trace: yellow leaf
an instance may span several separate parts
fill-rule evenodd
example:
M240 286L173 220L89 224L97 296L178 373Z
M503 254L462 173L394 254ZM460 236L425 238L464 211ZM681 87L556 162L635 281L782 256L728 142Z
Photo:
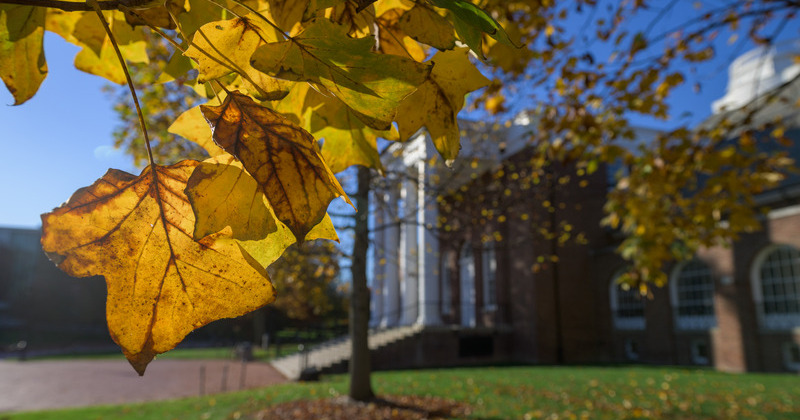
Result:
M398 103L424 81L429 72L428 67L414 61L397 56L370 53L375 40L370 38L354 39L347 36L346 28L336 25L325 19L313 21L302 33L290 40L267 44L257 49L252 58L252 66L273 76L294 81L316 83L348 105L368 126L380 130L390 129Z
M398 136L396 130L388 131L375 130L368 127L347 107L342 103L334 98L326 97L311 89L306 83L303 89L307 90L304 103L307 112L304 118L306 122L305 128L315 136L323 141L322 150L322 156L333 172L338 173L353 165L359 165L376 169L382 171L383 169L377 149L377 138L380 137L391 140L396 140Z
M275 218L269 208L265 197L258 184L228 153L203 161L195 170L188 180L185 191L192 206L196 220L193 237L199 239L230 227L232 238L243 240L260 240L277 229Z
M222 149L213 142L211 130L198 105L182 113L168 128L168 132L178 135L197 144L205 150L212 157L226 153Z
M409 10L415 6L415 3L409 0L380 0L375 3L375 10L376 16L381 16L389 11L393 9Z
M111 336L120 346L133 367L141 375L155 355L170 350L192 330L218 319L238 316L263 306L274 299L274 289L265 271L235 243L218 241L213 236L197 241L193 239L194 218L190 204L183 191L188 177L199 162L185 161L169 167L147 167L139 177L120 171L111 170L102 178L89 187L78 190L66 204L42 216L43 228L42 244L45 252L64 272L77 277L100 275L105 277L108 289L107 320Z
M412 38L417 41L431 46L440 50L449 50L455 47L455 43L456 39L453 27L446 19L430 7L424 3L417 3L412 9L404 12L397 25Z
M304 0L300 1L296 0L267 0L270 15L274 18L274 23L291 36L295 35L300 29L300 23L303 19L305 11L308 6L309 0Z
M201 106L202 111L212 128L215 142L242 162L245 169L259 184L278 219L287 225L298 240L302 241L310 230L321 221L331 200L340 196L352 205L333 174L322 159L316 140L309 133L276 112L258 104L248 97L237 92L233 92L227 96L221 106Z
M43 49L43 38L45 18L45 9L40 7L9 5L0 5L0 77L14 98L14 105L22 104L32 97L38 90L48 71Z
M227 11L219 6L218 4L207 0L185 0L184 5L187 11L177 16L182 36L185 35L187 39L191 39L196 31L202 26L210 22L221 19L229 15Z
M124 11L125 18L126 22L133 26L146 26L149 24L158 27L169 29L176 29L176 26L170 15L177 16L184 12L184 0L158 0L152 7L145 9L133 9Z
M372 37L372 32L374 25L374 13L365 12L361 13L353 2L358 0L351 0L338 3L334 7L327 9L323 15L328 21L333 22L346 28L349 36L353 38L357 38Z
M452 51L439 52L431 60L434 66L430 76L415 92L404 99L398 110L398 126L401 138L406 139L418 131L422 126L426 126L438 151L447 162L451 162L458 154L460 147L460 134L457 123L457 115L463 106L465 95L469 92L488 85L489 80L480 73L468 59L469 48L459 48Z
M202 83L210 80L214 80L235 72L243 78L244 84L243 89L262 100L277 100L285 97L289 90L290 83L269 76L253 68L250 64L250 56L260 46L282 39L282 35L259 18L245 17L213 22L202 26L195 32L191 46L186 50L185 55L196 60L199 72L198 81Z
M272 232L265 238L261 240L237 241L255 260L263 266L269 266L279 258L289 246L296 242L294 235L283 223L278 222L276 231ZM309 241L319 239L327 239L339 242L339 240L329 215L325 214L321 222L313 228L306 236L304 240Z
M381 15L378 20L378 24L381 29L378 33L379 40L378 44L380 52L399 56L409 58L416 61L424 61L427 55L423 47L417 42L406 34L398 25L401 15L399 9L393 9Z
M118 84L125 84L126 80L122 66L119 62L110 39L107 35L96 13L91 12L82 15L75 23L72 32L65 36L66 40L84 47L75 57L75 67L82 71L99 76ZM140 29L135 29L126 22L122 13L116 12L104 12L105 17L110 26L122 54L126 61L145 63L149 61L146 49L146 43Z

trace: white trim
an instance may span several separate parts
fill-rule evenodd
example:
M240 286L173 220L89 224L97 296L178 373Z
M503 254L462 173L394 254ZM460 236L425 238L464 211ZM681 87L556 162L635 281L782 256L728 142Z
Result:
M791 245L783 244L772 244L762 249L756 256L751 266L750 281L751 279L751 289L756 310L756 314L760 327L765 330L792 330L800 326L800 312L793 314L765 314L763 307L764 298L762 289L761 268L768 256L777 250L783 248L789 248L797 252L800 252L797 248Z
M714 314L713 297L715 285L710 266L702 260L696 258L691 260L682 262L675 266L671 272L669 282L670 301L672 308L674 322L676 330L709 330L717 325L716 318ZM678 284L682 273L685 267L692 262L698 262L704 265L708 269L712 287L712 315L681 315L679 310L680 308L680 302L678 290Z
M483 292L483 306L485 311L495 310L497 307L497 255L494 246L489 247L484 247L481 251L481 259ZM490 295L489 291L490 281L490 277L493 289L494 287L494 297L492 303L488 299Z
M800 204L794 205L778 209L770 210L767 215L767 218L770 220L780 219L782 218L800 215Z
M441 275L440 280L441 293L440 295L442 300L441 311L442 315L450 315L453 313L452 296L452 290L451 285L453 272L449 264L452 250L446 250L441 254L440 261L441 269L440 271Z
M462 247L459 253L459 275L460 287L459 306L462 326L473 327L477 325L477 320L475 294L475 260L474 251L471 243L466 242Z

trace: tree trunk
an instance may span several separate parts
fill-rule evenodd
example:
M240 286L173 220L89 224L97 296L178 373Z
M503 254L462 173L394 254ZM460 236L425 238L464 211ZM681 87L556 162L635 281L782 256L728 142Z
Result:
M366 401L374 398L371 382L370 352L368 346L368 326L370 313L369 292L367 285L367 255L369 238L368 222L371 173L369 169L358 165L356 205L358 212L356 216L352 263L352 293L350 313L349 331L351 339L352 351L349 367L350 381L349 397L354 400L361 401Z

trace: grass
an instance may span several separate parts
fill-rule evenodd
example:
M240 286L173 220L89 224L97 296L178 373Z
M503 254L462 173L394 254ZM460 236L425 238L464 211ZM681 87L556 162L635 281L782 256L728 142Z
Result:
M729 374L706 370L691 370L676 368L630 367L525 367L476 368L383 372L374 373L373 384L378 394L407 394L440 396L469 403L474 408L469 418L485 420L506 419L563 418L617 419L626 418L748 418L787 419L800 418L800 378L791 375ZM341 375L328 377L320 383L286 384L255 390L154 403L0 415L1 420L57 420L210 419L245 419L267 405L298 399L336 396L346 392L346 378Z
M157 356L160 359L196 360L201 359L229 359L234 357L232 347L210 347L208 348L178 348ZM107 353L96 353L70 354L36 357L30 357L29 360L60 360L113 359L124 359L123 354L118 351ZM266 350L256 347L253 348L253 354L254 360L261 361L267 361L278 357L297 352L297 345L285 345L280 347L280 351L276 353L276 347L273 346Z

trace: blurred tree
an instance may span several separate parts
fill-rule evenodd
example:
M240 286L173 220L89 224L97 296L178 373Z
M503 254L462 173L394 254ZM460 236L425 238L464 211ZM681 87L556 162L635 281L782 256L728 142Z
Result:
M278 260L271 265L268 270L276 287L280 292L272 306L284 312L288 318L313 325L332 320L336 314L341 314L345 301L340 284L340 271L339 260L345 257L333 241L310 241L289 247Z

